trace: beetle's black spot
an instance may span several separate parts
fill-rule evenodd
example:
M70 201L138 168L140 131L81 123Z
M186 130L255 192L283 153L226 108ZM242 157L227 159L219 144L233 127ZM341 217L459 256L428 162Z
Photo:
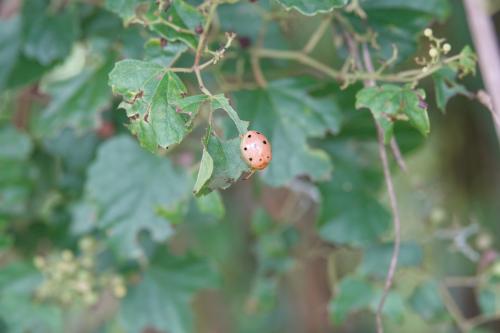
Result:
M244 147L245 152L247 149L247 147Z
M251 135L248 135L248 138L251 138Z
M262 134L260 132L256 132L258 134Z
M271 157L267 156L267 160L268 159Z
M265 140L264 139L263 144L267 144L267 141Z
M248 159L251 161L254 159L250 158Z
M259 159L259 161L262 161L262 159Z

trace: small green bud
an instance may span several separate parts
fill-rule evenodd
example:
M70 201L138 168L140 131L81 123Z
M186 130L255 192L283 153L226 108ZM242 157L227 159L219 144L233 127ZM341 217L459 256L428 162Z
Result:
M443 52L446 54L450 52L451 50L451 45L449 43L445 43L442 48Z

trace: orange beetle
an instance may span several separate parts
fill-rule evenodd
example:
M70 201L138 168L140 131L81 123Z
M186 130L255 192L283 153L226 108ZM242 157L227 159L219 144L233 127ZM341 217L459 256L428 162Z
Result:
M256 170L261 170L267 167L270 162L272 158L272 153L271 144L265 136L259 132L255 131L247 131L242 138L240 146L241 153L243 158L247 164L251 167L252 173Z

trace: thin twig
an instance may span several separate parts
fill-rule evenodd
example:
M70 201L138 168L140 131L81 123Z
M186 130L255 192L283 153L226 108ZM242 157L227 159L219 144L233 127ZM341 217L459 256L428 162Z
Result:
M267 58L271 58L287 60L294 60L300 63L307 65L332 78L337 80L341 80L345 77L344 74L304 54L300 52L294 51L287 51L267 49L256 49L252 51L260 57Z
M203 79L201 75L201 71L199 69L195 69L195 72L194 70L199 86L199 88L204 94L208 96L212 96L211 92L207 89L204 83Z
M395 138L393 137L390 142L390 144L391 150L396 161L398 165L402 171L407 172L407 168L406 163L402 155L398 144Z
M251 55L250 61L252 70L255 80L259 87L265 87L267 86L267 82L260 66L259 59L256 55Z
M498 92L500 85L500 52L498 47L494 24L486 11L484 1L472 0L463 0L465 11L467 15L470 30L478 55L481 72L486 89L491 97L493 106L492 112L495 119L500 119L500 95ZM500 124L494 123L498 138L500 141Z
M480 315L468 320L467 321L467 325L471 328L475 327L491 322L500 320L500 313L495 313L497 314L487 315Z
M420 69L411 70L400 72L397 74L378 74L375 72L367 72L345 73L332 68L329 66L299 51L288 51L269 49L263 49L256 48L252 52L258 56L264 58L269 58L289 60L293 60L310 67L338 81L349 81L353 82L361 80L374 80L386 82L412 83L423 79L431 75L440 69L445 65L458 60L459 59L459 55L452 56L433 66L424 72Z
M376 311L377 333L383 333L384 331L382 323L382 313L387 296L393 283L399 257L401 237L401 226L397 200L391 175L389 165L387 154L384 142L384 137L383 130L378 122L376 122L377 133L379 153L382 163L385 180L390 202L393 217L394 237L394 244L392 256L386 278L383 292ZM374 68L368 48L364 43L362 48L363 54L363 58L365 67L368 72L374 72ZM367 80L364 85L371 86L375 86L375 80Z
M449 239L453 241L453 244L457 250L470 260L476 262L480 259L480 255L473 247L469 245L468 240L471 237L475 235L479 232L479 226L476 222L462 228L451 230L445 229L436 231L436 237L443 239Z
M316 46L323 36L331 23L332 16L328 14L323 20L313 34L311 35L309 40L302 50L303 53L307 54L313 51Z
M359 3L359 0L352 0L350 4L348 4L345 8L347 12L352 12L354 13L362 19L366 19L367 18L367 14L366 13L362 8Z
M158 20L147 23L150 25L159 23L164 24L170 27L176 31L177 32L193 35L197 34L193 31L188 29L182 28L167 20L160 17Z
M267 87L267 82L261 68L260 63L259 55L254 52L250 52L250 62L253 75L255 80L259 87ZM258 49L262 48L264 44L264 40L268 25L268 21L264 21L260 28L255 44Z
M472 288L477 287L480 281L480 279L479 278L475 276L471 277L465 276L467 277L457 276L453 276L451 277L446 277L444 280L444 285L449 288L456 288L467 287Z
M193 70L195 73L199 86L200 90L205 94L209 96L213 96L210 92L206 87L203 81L201 74L201 70L199 64L202 54L205 48L210 28L211 23L215 13L217 6L217 1L210 2L211 3L204 27L203 31L200 37L197 48L193 65Z
M386 279L383 294L377 307L376 317L378 333L383 333L382 314L385 300L392 285L397 265L399 255L401 238L399 213L397 205L397 201L390 172L386 149L385 148L383 131L379 124L376 122L378 142L379 154L382 162L386 184L389 195L392 210L395 236L393 253ZM359 50L357 42L352 38L348 32L345 36L351 54L359 70L363 68L359 54ZM393 137L391 144L393 153L398 163L403 170L406 171L406 165L403 159L396 141ZM374 72L373 64L366 44L363 44L363 58L367 72ZM373 86L376 84L374 80L365 80L365 86Z
M395 63L398 59L399 52L397 46L394 44L392 44L392 54L390 58L382 63L382 65L377 69L377 73L380 74L382 73L388 68Z
M451 315L461 333L465 333L469 331L471 327L466 321L456 303L452 297L446 285L441 284L439 288L440 293L444 304L446 308Z

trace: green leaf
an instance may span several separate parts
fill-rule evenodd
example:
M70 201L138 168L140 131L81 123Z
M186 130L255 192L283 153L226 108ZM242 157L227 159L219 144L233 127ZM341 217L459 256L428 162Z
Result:
M273 147L273 160L266 170L262 172L264 181L273 186L280 186L288 183L295 177L301 175L308 175L314 180L324 180L329 178L332 168L328 155L323 150L311 148L307 141L308 138L315 138L322 137L328 132L337 133L340 127L341 119L337 105L331 99L314 99L307 92L311 87L310 83L302 80L284 80L270 83L265 90L239 91L233 95L241 118L251 120L252 128L261 132L267 136Z
M119 318L127 332L133 333L140 332L147 328L153 328L157 330L174 333L188 333L194 331L194 318L191 303L192 299L198 291L215 286L216 277L211 268L206 262L192 256L175 257L166 253L156 257L144 274L138 285L131 288L122 303L120 309Z
M165 46L162 46L161 40L158 38L153 38L146 42L145 47L145 60L158 64L162 66L167 67L171 66L174 61L188 49L184 44L178 43L169 43Z
M83 235L89 233L93 230L97 229L97 214L98 216L97 207L93 204L86 201L77 202L70 207L71 211L71 233L75 235Z
M119 136L108 141L101 146L98 152L96 160L88 170L88 180L86 186L86 196L87 200L96 204L99 212L98 226L108 232L109 240L122 257L140 257L143 253L137 239L137 234L142 230L149 231L153 240L157 242L163 241L173 233L169 221L158 216L156 212L158 208L172 209L188 196L190 184L186 173L172 166L169 160L148 153L139 148L131 137Z
M373 160L377 160L377 147L375 143L364 143L353 140L341 140L334 138L328 141L324 147L335 162L335 174L329 182L320 185L321 201L321 207L318 226L320 236L325 240L330 242L364 247L377 241L389 228L391 224L391 217L386 208L378 202L379 190L383 180L383 175L378 165L373 165Z
M0 160L15 160L19 161L26 160L29 156L32 150L32 143L30 137L26 134L22 132L11 126L7 126L0 129Z
M213 135L209 135L206 150L213 162L213 170L210 177L196 193L198 195L204 195L216 189L227 189L233 183L238 180L243 172L248 172L249 168L243 160L242 161L240 150L240 140L238 137L228 140L224 140Z
M204 17L197 8L191 5L187 1L179 0L173 0L170 10L171 11L175 10L175 14L178 16L182 23L181 27L195 31L194 30L197 26L204 25L205 21ZM170 12L167 13L170 14Z
M224 217L225 213L225 209L223 201L221 195L217 190L196 199L196 205L200 212L205 216L209 215L214 217L216 219L220 219Z
M385 278L389 267L393 251L393 244L380 244L367 247L364 250L362 263L359 267L359 271L363 274L370 275L381 279ZM416 243L401 243L400 252L398 259L398 268L402 268L420 265L423 257L422 248Z
M438 321L447 317L448 313L443 303L440 294L438 282L432 280L428 280L420 284L414 291L409 300L409 302L414 311L418 313L425 321Z
M293 8L305 15L315 15L319 13L324 13L332 11L336 8L340 8L344 6L348 3L348 0L276 0L280 3L288 10Z
M192 121L196 116L202 103L206 100L206 96L199 95L184 98L187 89L175 73L165 71L164 67L155 63L136 60L124 60L117 63L109 75L109 83L112 87L114 92L123 95L124 100L120 105L126 112L131 121L128 126L132 133L137 136L142 146L155 153L158 146L165 148L173 144L180 143L191 130Z
M44 74L55 66L57 62L45 66L34 60L26 57L24 54L20 53L17 58L17 61L11 69L10 67L10 74L8 79L6 83L6 88L10 89L19 88L23 86L33 82L41 78Z
M164 67L156 63L130 59L126 59L116 63L114 68L109 74L109 84L111 85L113 92L123 95L127 98L132 98L141 91L143 91L144 95L151 97L156 87L163 76ZM142 111L140 114L144 114L144 110L137 108L140 111L134 111L131 115L137 112Z
M57 307L52 305L39 303L34 300L32 295L35 289L41 281L41 275L31 266L25 263L17 262L4 267L0 271L0 304L0 321L3 321L7 327L7 332L12 333L23 333L27 332L46 333L56 333L63 332L63 322L62 311Z
M404 0L362 0L361 5L363 9L368 11L375 10L404 10L413 11L417 14L425 14L435 16L441 20L446 18L450 11L450 6L448 1L444 0L427 0L424 2L412 2Z
M63 321L63 316L59 307L51 305L36 303L29 297L22 297L15 295L9 295L3 297L0 301L0 319L4 321L7 327L7 332L12 333L23 333L27 332L46 333L55 333L64 332ZM9 314L4 317L3 314Z
M374 291L372 286L363 279L356 277L345 277L336 288L335 296L329 305L329 312L333 322L337 324L342 324L345 320L348 314L360 310L367 309L370 305L374 296Z
M43 142L43 146L46 151L54 157L60 160L67 169L71 171L84 171L94 159L97 145L99 144L99 139L95 133L89 133L82 135L75 130L65 129L58 135L52 138L45 139Z
M235 32L237 36L247 38L251 41L258 39L260 28L264 21L262 14L262 10L269 12L275 9L275 1L260 1L257 7L252 1L239 1L232 3L222 3L217 8L218 17L224 17L224 20L220 20L220 27L222 31L228 31ZM263 47L267 47L275 49L284 49L289 47L289 41L280 26L279 22L275 21L268 21L266 32L263 37Z
M109 106L111 99L111 91L107 85L107 76L112 67L112 62L108 62L99 64L93 67L89 66L80 73L68 79L49 83L43 90L52 97L51 101L41 113L34 118L32 125L37 135L47 137L56 135L64 128L70 127L76 129L78 132L98 128L100 121L99 113Z
M78 18L75 12L69 9L72 6L68 6L63 11L53 15L48 9L49 1L41 0L29 0L23 2L23 34L24 38L23 49L26 56L36 60L42 64L47 65L57 60L62 60L70 53L72 46L78 35Z
M0 171L0 202L0 216L5 215L9 216L16 215L20 215L26 213L33 183L33 170L28 161L33 148L32 143L28 135L10 126L0 128Z
M15 262L1 268L0 281L0 290L3 295L12 295L27 296L32 294L41 281L42 277L34 268L34 267L24 262Z
M494 315L499 312L500 308L497 304L497 295L491 290L485 289L483 289L479 291L478 298L478 302L481 309L481 312L486 315Z
M139 4L144 3L144 0L106 0L104 6L109 10L113 12L119 16L124 20L125 24L128 24L135 16L135 10Z
M156 13L152 14L151 10L147 18L152 22L150 25L150 29L161 35L163 37L170 41L181 41L191 48L196 49L198 41L198 37L195 32L195 28L199 26L204 26L205 22L204 16L194 7L182 0L173 0L170 4L166 13L159 15L159 21ZM180 29L173 28L172 24ZM171 24L166 24L166 21L170 22Z
M238 113L234 110L230 104L228 99L223 95L216 95L212 97L212 107L214 111L220 108L224 110L228 115L235 125L240 135L244 135L248 130L248 121L243 121L239 118Z
M206 148L204 148L199 170L197 178L193 190L193 194L197 195L209 179L211 178L214 167L213 159L208 152Z
M478 298L477 300L481 309L482 314L488 316L492 316L497 315L500 311L500 285L498 277L494 276L482 280L477 293Z
M265 3L259 3L259 8L249 1L240 1L233 3L223 3L217 7L218 17L224 17L224 20L220 21L222 31L233 31L239 36L245 36L253 39L258 36L259 28L263 22L262 17L259 12L260 8L265 7L262 9L271 10Z
M474 75L476 74L476 70L477 56L469 46L465 46L460 53L459 57L460 56L457 64L452 64L459 72L459 77L462 78L469 74Z
M394 85L383 85L379 87L370 87L364 88L357 93L356 98L356 108L369 108L376 121L380 124L384 131L384 139L387 144L393 135L394 122L398 120L403 121L409 121L412 126L416 128L425 136L430 132L430 124L426 108L421 108L420 100L425 98L425 93L422 89L414 90L407 87L402 87Z
M330 189L322 187L322 199L324 203L320 218L320 226L319 230L321 238L334 243L358 246L364 246L368 243L378 240L388 229L390 225L390 215L384 207L373 197L363 192L344 192L334 189Z
M346 276L336 288L335 294L329 305L329 311L332 321L336 324L341 324L346 320L347 316L356 312L366 310L376 313L379 302L383 292L383 288L376 288L364 278L356 276ZM405 310L405 306L403 298L397 293L392 291L388 294L382 314L397 322L401 322L404 316Z
M399 324L403 321L406 310L407 311L403 297L398 293L394 291L390 291L387 296L382 313L383 315L388 317ZM377 289L370 305L370 308L373 313L376 313L383 291L382 289Z
M0 20L0 59L2 59L2 66L0 66L0 90L3 90L15 64L16 63L19 52L21 37L20 39L21 29L21 20L19 16L13 16L12 18L4 20Z
M467 89L462 85L457 83L456 80L457 73L452 69L447 67L440 70L433 74L434 85L436 98L436 102L437 106L442 112L446 112L446 105L449 100L454 96L458 94L462 94L467 95L468 93Z
M35 60L27 58L23 51L24 44L23 31L23 21L27 20L21 15L17 15L7 19L0 20L0 59L2 59L2 65L0 69L0 90L7 88L14 88L26 84L39 78L45 72L51 68L56 63L51 63L50 65L44 66Z

